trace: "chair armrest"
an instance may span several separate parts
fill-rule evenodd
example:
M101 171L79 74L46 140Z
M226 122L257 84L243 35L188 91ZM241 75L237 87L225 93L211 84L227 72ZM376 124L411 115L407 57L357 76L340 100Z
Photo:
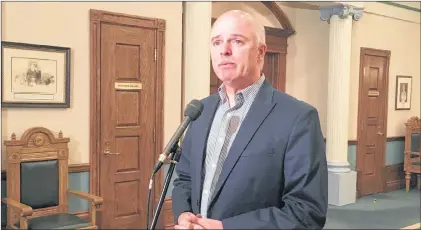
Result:
M92 194L87 193L78 191L68 190L68 194L77 196L84 199L88 200L94 203L96 206L104 204L103 203L103 198L98 196L96 196Z
M22 217L31 216L33 212L33 209L29 206L21 203L15 200L8 198L4 198L3 197L2 202L10 206L19 210L21 214Z

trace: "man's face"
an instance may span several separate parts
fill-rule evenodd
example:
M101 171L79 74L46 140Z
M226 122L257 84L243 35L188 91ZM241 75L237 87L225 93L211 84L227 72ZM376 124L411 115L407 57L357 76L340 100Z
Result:
M211 33L211 58L214 71L220 80L227 84L247 78L253 77L261 71L258 63L259 53L259 48L252 25L246 21L234 16L228 16L216 22Z

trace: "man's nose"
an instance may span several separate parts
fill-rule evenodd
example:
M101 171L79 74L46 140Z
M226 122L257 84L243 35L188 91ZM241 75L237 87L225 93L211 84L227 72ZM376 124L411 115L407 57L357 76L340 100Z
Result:
M222 56L224 56L231 55L232 53L230 44L227 42L226 42L222 44L221 50L220 52Z

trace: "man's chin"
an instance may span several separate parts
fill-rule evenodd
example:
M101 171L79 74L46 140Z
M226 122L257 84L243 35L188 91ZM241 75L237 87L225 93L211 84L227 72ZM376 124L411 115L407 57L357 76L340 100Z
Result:
M233 81L237 78L234 74L222 74L219 78L222 82L227 83L229 83Z

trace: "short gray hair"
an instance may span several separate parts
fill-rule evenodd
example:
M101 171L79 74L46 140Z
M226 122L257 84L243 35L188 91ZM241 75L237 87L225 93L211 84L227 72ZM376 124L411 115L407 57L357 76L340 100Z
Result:
M256 39L259 45L263 45L266 44L265 35L265 30L264 26L260 23L256 21L254 21L255 31L255 33Z

